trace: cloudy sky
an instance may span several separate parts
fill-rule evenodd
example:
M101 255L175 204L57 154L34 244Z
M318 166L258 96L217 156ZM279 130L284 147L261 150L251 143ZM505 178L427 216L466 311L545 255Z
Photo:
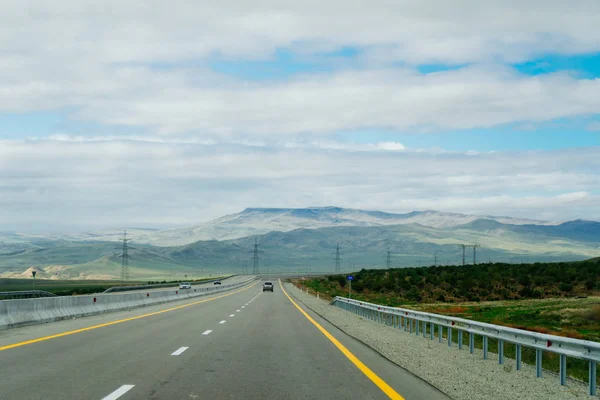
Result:
M559 220L578 218L600 220L600 4L597 0L457 1L430 0L324 1L283 2L279 0L192 2L105 1L57 0L52 2L3 0L0 18L0 231L65 232L113 227L165 227L190 225L249 207L297 207L330 205L398 212L427 209Z

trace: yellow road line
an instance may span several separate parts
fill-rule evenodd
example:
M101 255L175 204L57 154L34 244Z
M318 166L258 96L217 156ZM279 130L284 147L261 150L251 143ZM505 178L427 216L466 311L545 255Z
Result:
M253 284L242 289L219 296L178 306L163 310L149 313L137 316L109 322L78 329L38 338L21 342L0 347L0 351L6 350L40 342L70 335L109 326L140 319L176 310L207 302L232 295L246 290L256 285L258 281Z
M287 293L284 289L280 279L279 280L280 286L282 291L295 307L320 331L366 376L381 390L391 399L398 400L406 400L363 363L341 343L332 335L301 308Z

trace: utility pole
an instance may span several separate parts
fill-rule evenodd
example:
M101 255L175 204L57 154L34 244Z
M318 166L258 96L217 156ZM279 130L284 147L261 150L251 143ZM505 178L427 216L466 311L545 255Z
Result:
M387 252L387 256L386 263L387 269L391 269L391 252L389 249Z
M462 244L458 246L462 248L462 264L464 267L465 263L465 249L470 246L463 244Z
M259 249L258 240L256 237L255 240L253 255L253 275L257 275L259 271Z
M122 260L121 279L121 283L123 286L128 279L129 279L128 264L129 259L128 250L128 242L131 240L127 238L126 234L126 230L124 230L123 242L122 247L122 252L121 256Z
M335 264L335 272L338 273L340 272L340 260L341 262L340 253L340 249L339 244L338 242L336 247Z
M482 247L478 244L474 244L473 246L472 244L473 250L473 265L476 265L476 249Z
M434 251L434 266L437 266L437 251L438 250Z
M35 270L32 271L33 281L33 291L35 291L36 279L36 275L37 271Z

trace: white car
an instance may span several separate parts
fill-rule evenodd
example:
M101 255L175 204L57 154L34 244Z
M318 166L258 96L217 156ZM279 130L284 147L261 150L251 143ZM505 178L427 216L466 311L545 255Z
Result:
M179 284L179 289L191 289L192 287L191 283L189 282L183 282Z

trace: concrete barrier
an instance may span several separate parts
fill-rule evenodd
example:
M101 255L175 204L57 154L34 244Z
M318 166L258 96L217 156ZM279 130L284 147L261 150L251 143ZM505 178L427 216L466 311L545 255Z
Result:
M46 323L65 319L76 318L142 307L174 301L209 295L234 289L254 282L257 279L250 279L242 282L214 287L179 290L174 288L162 291L127 293L114 293L90 295L8 300L0 300L0 330L22 326Z

